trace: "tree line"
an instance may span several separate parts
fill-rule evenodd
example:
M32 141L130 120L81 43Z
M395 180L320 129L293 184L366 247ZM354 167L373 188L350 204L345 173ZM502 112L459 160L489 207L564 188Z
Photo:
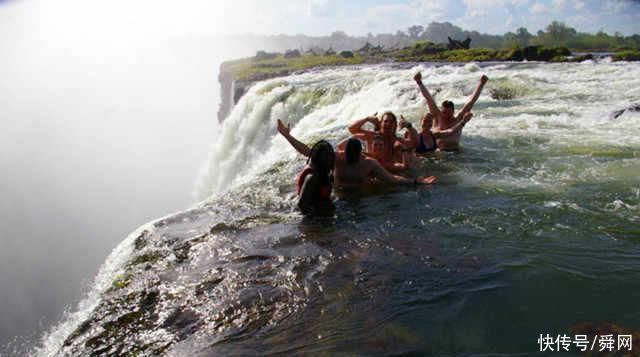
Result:
M594 34L581 32L558 21L553 21L544 29L532 35L527 28L521 27L512 32L508 32L503 35L494 35L465 30L448 22L432 22L426 26L416 25L410 26L405 31L400 30L395 33L371 34L364 36L350 36L342 31L336 31L327 36L285 35L264 36L248 35L235 35L234 39L246 44L254 44L264 50L282 52L288 49L298 49L302 52L308 51L323 52L329 49L336 51L359 49L367 44L388 49L395 49L410 46L420 41L429 41L435 43L448 43L448 37L458 40L471 39L471 48L481 48L502 49L534 45L553 46L563 46L575 50L587 50L614 51L626 49L640 49L640 35L623 36L619 33L609 34L601 30Z

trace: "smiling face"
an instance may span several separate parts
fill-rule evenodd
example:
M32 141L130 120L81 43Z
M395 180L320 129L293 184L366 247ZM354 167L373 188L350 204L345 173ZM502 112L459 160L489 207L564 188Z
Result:
M447 120L451 119L454 115L454 106L452 102L447 100L442 103L441 111L443 119Z
M388 112L383 115L382 120L382 125L381 132L386 135L392 134L395 135L397 126L397 120L394 114L390 112Z

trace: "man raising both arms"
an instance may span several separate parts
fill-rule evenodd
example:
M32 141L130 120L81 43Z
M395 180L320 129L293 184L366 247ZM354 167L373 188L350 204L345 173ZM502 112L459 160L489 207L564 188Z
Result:
M434 125L433 134L436 138L436 143L439 150L446 151L458 151L462 129L472 116L471 110L478 98L484 86L488 80L487 75L482 75L480 81L473 94L469 100L455 116L454 113L454 106L452 102L447 100L442 103L442 107L439 109L429 92L422 82L422 76L419 71L414 77L414 79L418 85L421 92L426 100L430 112L434 118Z

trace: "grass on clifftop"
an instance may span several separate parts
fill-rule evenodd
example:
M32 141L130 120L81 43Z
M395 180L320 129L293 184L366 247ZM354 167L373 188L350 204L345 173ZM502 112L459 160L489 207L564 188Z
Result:
M532 46L500 50L481 48L447 50L446 45L427 42L419 42L403 49L353 52L347 51L350 55L338 54L330 54L318 55L307 53L294 56L286 56L282 54L268 54L263 52L261 56L224 62L221 67L221 72L230 74L234 80L244 82L252 82L290 74L294 72L324 66L356 65L366 63L377 63L393 61L398 62L470 62L499 61L520 61L524 60L554 62L581 61L592 57L586 56L571 58L571 52L565 47L554 47ZM640 60L640 51L634 50L617 52L614 56L614 60Z
M252 81L265 79L280 75L285 75L299 70L303 70L321 66L355 65L363 63L363 58L356 54L352 57L347 58L339 55L314 55L306 54L299 57L287 58L280 54L274 58L257 60L254 58L243 59L225 62L222 66L222 71L230 71L233 75L233 79L241 81Z

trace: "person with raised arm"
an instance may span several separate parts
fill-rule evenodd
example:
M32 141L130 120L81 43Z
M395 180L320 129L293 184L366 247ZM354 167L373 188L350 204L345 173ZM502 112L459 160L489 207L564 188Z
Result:
M382 157L379 160L387 170L398 172L409 167L411 163L411 160L404 165L396 165L396 163L401 163L404 159L405 152L412 152L417 144L417 132L410 123L401 116L401 120L399 124L396 117L392 112L385 112L380 120L376 117L377 113L371 116L356 121L348 127L350 133L363 139L367 145L367 151L370 155L373 145L373 140L376 135L382 135L384 142L384 149ZM398 138L396 134L398 126L402 129L406 129L406 133L404 138ZM379 128L379 131L373 131L362 128L367 123L371 123L375 128Z
M377 180L385 183L400 184L432 184L438 179L434 176L420 177L411 179L389 173L377 160L362 156L362 142L354 137L347 139L344 150L339 150L334 153L332 173L334 178L332 182L337 187L359 187L373 180ZM313 183L315 173L312 166L312 172L307 172L304 177L299 177L298 184L301 198L299 204L304 201L305 206L314 202L313 197L325 197L321 184ZM290 127L277 119L277 131L301 154L308 157L315 154L313 150L290 134ZM322 161L327 163L326 153L330 150L321 150ZM311 192L321 192L317 195L312 194L304 195L307 188ZM304 208L300 207L301 211L306 214ZM308 200L302 200L306 197L312 197ZM310 170L304 168L303 173ZM310 213L314 210L305 210ZM313 156L311 160L313 165Z
M479 97L488 79L487 75L482 75L478 84L471 97L458 113L454 116L454 104L450 101L446 100L442 102L441 108L438 108L432 96L422 82L422 74L419 72L413 77L417 84L428 105L429 111L434 117L433 131L438 149L444 151L459 151L459 145L462 129L471 117L466 114L469 114L473 106Z

